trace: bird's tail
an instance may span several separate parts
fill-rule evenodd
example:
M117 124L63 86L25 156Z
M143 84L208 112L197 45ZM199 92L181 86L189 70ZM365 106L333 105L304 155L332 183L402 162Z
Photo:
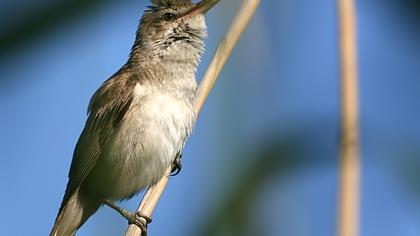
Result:
M51 231L50 236L73 236L76 232L91 215L95 213L100 206L101 202L95 199L93 199L81 193L78 188L66 202L62 206L55 221L53 228Z

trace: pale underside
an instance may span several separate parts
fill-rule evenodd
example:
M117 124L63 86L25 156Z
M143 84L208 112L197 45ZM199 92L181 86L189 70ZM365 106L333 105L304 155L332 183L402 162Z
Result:
M195 116L191 102L185 97L176 97L172 94L158 93L146 93L148 89L143 87L144 85L137 84L135 87L134 98L129 110L121 124L120 128L110 142L110 145L103 150L102 155L95 167L85 181L86 187L91 194L98 195L110 200L117 200L130 198L144 188L155 182L163 176L165 170L173 161L177 153L180 152L184 145L187 137L191 131L195 120Z

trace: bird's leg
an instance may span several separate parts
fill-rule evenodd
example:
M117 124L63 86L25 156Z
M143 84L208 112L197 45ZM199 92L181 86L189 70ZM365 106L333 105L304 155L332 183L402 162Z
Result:
M142 236L147 236L147 227L150 222L151 224L152 219L150 217L146 216L140 214L140 212L133 213L126 210L118 206L111 201L107 200L103 200L104 205L105 204L116 211L126 219L128 220L129 224L134 224L138 226L141 230L142 232Z
M174 161L173 163L173 167L171 171L171 176L175 176L179 174L182 168L182 161L181 163L182 154L179 152L176 156Z

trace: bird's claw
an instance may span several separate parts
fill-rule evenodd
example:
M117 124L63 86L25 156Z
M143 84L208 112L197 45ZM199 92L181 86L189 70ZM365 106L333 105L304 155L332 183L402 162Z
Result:
M134 224L140 228L142 232L142 236L147 236L147 227L150 222L151 224L152 219L150 217L143 215L139 212L133 213L122 208L117 205L111 201L104 198L103 203L105 204L116 211L120 214L127 220L129 224Z
M139 212L137 212L130 217L129 216L128 223L130 224L134 224L140 228L142 232L142 236L147 236L147 230L148 224L152 222L152 220L150 217L143 215Z
M181 163L182 154L177 154L175 159L173 163L173 166L171 172L171 176L175 176L179 174L182 168L182 161Z

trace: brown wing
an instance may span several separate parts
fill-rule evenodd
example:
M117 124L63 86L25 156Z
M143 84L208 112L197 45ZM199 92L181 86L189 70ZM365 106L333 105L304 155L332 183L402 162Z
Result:
M60 210L67 202L70 197L83 182L95 166L98 161L102 156L104 148L109 145L112 140L131 105L133 98L132 94L134 82L129 76L117 73L102 85L93 96L89 105L88 113L89 115L83 131L78 141L74 152L69 174L69 179L66 190Z

